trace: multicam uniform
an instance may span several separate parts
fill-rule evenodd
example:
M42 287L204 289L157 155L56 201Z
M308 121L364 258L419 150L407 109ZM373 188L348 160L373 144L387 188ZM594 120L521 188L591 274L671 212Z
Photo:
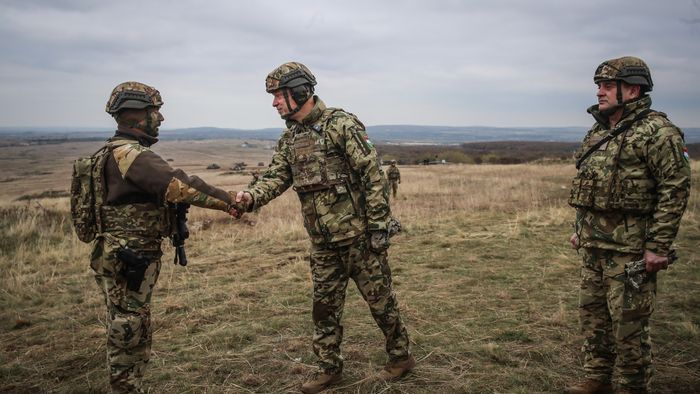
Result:
M690 186L690 167L684 148L683 133L667 119L665 114L650 110L651 98L645 95L624 105L623 115L616 128L621 128L633 121L630 128L599 148L583 161L574 180L569 203L577 209L575 226L583 252L582 277L580 295L580 317L585 340L583 348L585 359L584 367L587 377L596 381L609 382L614 368L619 376L621 386L633 390L647 390L652 372L649 320L654 308L656 288L656 274L649 274L650 279L638 291L625 284L624 264L643 258L644 249L662 256L668 255L687 204ZM598 105L588 110L597 121L584 140L576 159L610 132L607 118L598 113ZM644 111L638 120L633 120Z
M390 209L375 149L369 141L362 124L355 116L339 109L327 108L321 100L314 96L315 104L312 111L300 122L287 120L288 129L283 132L269 168L249 191L253 198L253 209L263 206L292 186L299 196L305 226L312 241L311 264L313 283L313 319L315 326L313 349L320 359L320 368L328 373L336 373L342 370L343 364L340 348L343 332L341 322L348 279L352 278L369 306L373 317L386 337L386 350L391 360L400 360L409 357L409 342L407 332L401 319L392 283L386 250L379 252L372 251L369 246L368 235L370 231L387 229L390 219Z
M387 177L390 183L392 192L392 197L395 198L397 194L398 189L398 185L401 179L399 170L396 165L392 163L385 173L387 173Z
M196 176L188 177L183 171L172 168L148 147L158 139L129 130L120 130L106 143L103 187L105 191L101 204L98 227L101 231L93 245L91 264L98 285L104 294L107 307L107 351L112 392L140 392L143 374L150 357L151 341L150 303L153 289L157 280L161 266L161 240L170 234L171 224L170 213L165 203L184 202L206 208L228 211L232 200L229 193L208 185ZM124 272L126 263L116 257L117 250L127 247L150 261L138 291L128 289Z

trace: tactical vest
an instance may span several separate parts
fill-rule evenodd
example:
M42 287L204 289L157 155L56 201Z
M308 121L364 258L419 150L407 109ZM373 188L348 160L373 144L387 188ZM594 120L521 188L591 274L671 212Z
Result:
M360 179L351 169L345 154L335 143L330 136L331 131L328 124L336 109L327 109L312 126L298 126L293 129L290 163L293 176L293 188L299 194L305 226L314 244L334 245L346 240L353 239L365 233L366 225L364 198L360 191L361 185Z
M657 200L656 195L656 183L642 160L635 155L626 155L625 174L637 174L622 177L620 162L628 135L634 132L634 126L599 148L588 157L584 162L573 181L568 202L572 207L603 211L616 211L635 214L644 214L652 212L655 208ZM599 138L589 138L582 149L584 153L597 142ZM662 115L656 112L647 116Z
M166 207L150 203L137 203L114 206L103 205L106 197L106 183L104 177L106 163L113 150L121 146L136 143L130 140L118 140L109 142L90 157L78 159L75 163L71 188L71 212L76 233L81 241L90 242L107 234L122 239L126 237L136 237L144 239L158 239L168 236L171 232L171 215Z
M387 169L387 175L389 180L398 180L399 178L399 174L398 169L390 167L391 168Z
M341 192L348 192L343 189L357 183L349 167L344 153L340 151L326 134L324 130L325 123L332 117L333 110L326 110L318 121L311 127L306 127L300 130L296 130L293 138L292 151L293 162L291 166L293 177L293 189L299 193L305 193L333 188L340 189Z

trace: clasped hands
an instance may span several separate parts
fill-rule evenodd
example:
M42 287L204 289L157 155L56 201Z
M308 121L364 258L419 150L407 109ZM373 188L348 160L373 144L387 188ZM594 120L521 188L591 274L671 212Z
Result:
M232 203L229 208L228 212L232 217L237 218L241 218L245 212L249 211L253 203L253 199L251 194L243 191L236 192L229 192L231 197Z

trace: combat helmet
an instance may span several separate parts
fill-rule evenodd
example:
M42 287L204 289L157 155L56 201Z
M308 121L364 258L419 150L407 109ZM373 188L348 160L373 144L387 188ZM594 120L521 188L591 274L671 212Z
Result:
M643 92L647 92L652 91L653 85L650 70L646 63L639 58L631 56L627 56L605 61L598 66L594 75L594 83L598 83L607 80L622 81L634 85L640 85Z
M113 90L106 105L105 111L115 117L122 109L143 109L152 106L159 107L163 105L163 101L158 90L152 87L142 83L133 81L118 84Z
M285 118L289 117L298 111L304 103L312 97L314 92L314 87L317 83L315 77L306 66L298 62L288 62L281 65L268 74L265 81L266 91L271 94L280 89L284 89L284 95L286 103L290 112ZM289 101L289 92L292 98L296 102L297 106L293 111Z

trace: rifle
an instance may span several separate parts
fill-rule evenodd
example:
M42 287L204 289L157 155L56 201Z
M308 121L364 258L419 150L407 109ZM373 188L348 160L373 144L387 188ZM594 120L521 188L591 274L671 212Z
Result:
M184 246L185 241L189 236L189 231L187 227L187 215L190 204L188 203L174 203L175 217L175 230L171 237L172 244L175 249L174 264L179 264L182 266L186 266L188 262Z
M626 281L630 286L636 290L640 290L640 286L648 279L648 274L646 270L646 263L643 257L641 260L633 261L625 264L625 270ZM667 257L668 257L668 265L672 264L678 258L675 250L671 250Z

